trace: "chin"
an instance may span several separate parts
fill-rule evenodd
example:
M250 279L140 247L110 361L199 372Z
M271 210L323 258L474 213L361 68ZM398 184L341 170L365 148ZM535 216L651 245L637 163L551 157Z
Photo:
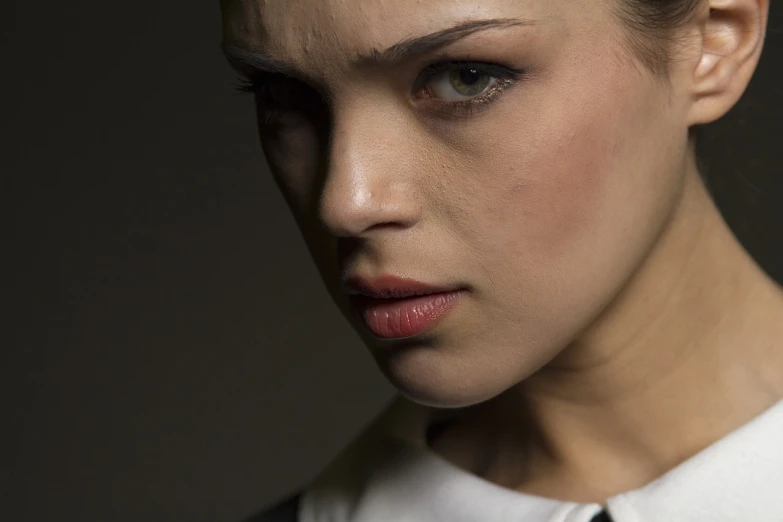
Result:
M515 375L498 375L496 371L477 371L480 365L447 357L435 349L407 349L386 351L382 353L373 352L380 369L389 382L406 398L423 406L452 409L473 406L493 399L521 380Z

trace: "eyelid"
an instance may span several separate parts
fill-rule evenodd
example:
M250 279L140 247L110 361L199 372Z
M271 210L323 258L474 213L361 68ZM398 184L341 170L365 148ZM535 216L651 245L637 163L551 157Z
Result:
M515 85L525 74L528 70L511 68L494 63L468 60L437 62L425 68L415 82L414 94L419 92L434 78L438 77L444 73L456 70L475 69L484 75L489 76L496 81L484 91L474 96L461 100L447 100L429 95L416 102L429 107L432 113L437 113L439 117L456 118L462 118L473 115L491 107L498 98L508 89Z
M445 59L432 63L424 68L414 82L414 90L418 90L425 82L435 76L444 72L456 69L475 68L496 78L515 80L525 74L527 70L507 67L495 63L470 60L450 60ZM262 75L241 75L237 83L236 90L242 92L249 92L261 94L273 94L275 89L284 86L289 90L293 86L300 85L300 81L290 77L278 74L266 73ZM326 98L321 94L322 99Z
M431 97L424 103L435 107L434 111L449 116L468 116L492 105L495 99L527 73L526 69L518 69L505 66L496 63L471 60L451 60L443 59L425 67L414 82L414 93L419 91L431 79L445 72L463 69L475 69L498 80L494 85L485 92L464 100L446 101ZM306 101L298 98L297 94L304 85L298 80L286 76L265 74L261 77L248 77L243 84L236 87L238 91L255 93L258 99L266 98L267 111L271 114L281 115ZM274 103L274 98L278 96L285 99L283 103ZM327 102L322 93L318 93L319 102ZM284 92L279 92L281 87L285 87ZM301 98L307 96L302 93Z
M466 69L476 69L496 78L501 79L517 79L526 72L524 69L516 69L503 66L494 63L466 60L451 60L433 63L425 68L420 75L416 82L416 87L420 87L424 81L428 80L439 74L453 70Z

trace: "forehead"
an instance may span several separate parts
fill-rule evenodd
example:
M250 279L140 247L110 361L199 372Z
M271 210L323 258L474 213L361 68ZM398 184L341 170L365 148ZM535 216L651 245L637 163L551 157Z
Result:
M310 70L329 64L349 63L355 56L368 54L372 49L385 49L404 39L431 33L471 20L514 18L534 20L563 20L563 4L582 4L584 0L561 2L550 0L222 0L224 42L253 50L261 50L268 54Z

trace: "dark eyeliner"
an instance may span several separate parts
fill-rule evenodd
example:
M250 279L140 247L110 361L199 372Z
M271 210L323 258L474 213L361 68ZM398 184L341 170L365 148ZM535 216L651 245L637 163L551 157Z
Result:
M324 98L303 89L304 85L298 81L280 74L265 74L258 76L252 76L240 75L236 80L234 88L238 93L252 93L255 98L259 123L264 126L276 124L282 119L294 112L313 109L316 104L325 103Z
M513 85L526 74L526 70L507 67L493 63L465 60L461 61L454 60L437 62L428 66L421 72L414 85L414 92L418 92L431 79L445 72L460 70L473 69L498 80L496 84L484 93L468 100L454 101L439 101L435 98L428 98L426 104L433 104L437 112L444 113L449 116L465 117L476 113L490 106L501 93Z
M445 61L435 63L428 66L424 69L420 75L419 81L429 79L441 73L453 70L468 69L475 69L488 74L493 77L500 79L508 79L515 80L521 77L527 70L511 68L488 62L466 61Z
M429 98L425 104L436 106L435 111L455 116L467 116L489 106L501 92L514 84L526 73L526 69L517 69L504 66L495 63L465 60L446 60L433 63L424 68L414 82L413 91L417 92L429 81L440 74L454 70L474 69L497 80L496 84L487 90L487 92L467 100L455 101L439 101L434 98ZM235 91L242 93L253 93L256 98L260 113L265 123L273 122L280 117L285 115L287 108L275 102L275 89L281 87L281 81L285 81L285 77L265 74L261 77L247 76L241 76L236 80ZM284 96L290 97L292 93L289 89Z

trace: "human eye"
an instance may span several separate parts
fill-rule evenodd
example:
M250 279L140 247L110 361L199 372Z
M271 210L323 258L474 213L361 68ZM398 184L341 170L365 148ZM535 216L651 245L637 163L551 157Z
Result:
M415 95L434 105L436 111L457 116L467 116L489 107L501 93L516 83L524 74L526 70L509 68L495 63L468 61L445 61L430 65L421 73L414 87Z
M265 128L273 127L288 126L305 121L304 117L323 101L317 93L299 81L276 75L258 77L239 77L235 90L246 93L252 93L255 99L259 124Z

